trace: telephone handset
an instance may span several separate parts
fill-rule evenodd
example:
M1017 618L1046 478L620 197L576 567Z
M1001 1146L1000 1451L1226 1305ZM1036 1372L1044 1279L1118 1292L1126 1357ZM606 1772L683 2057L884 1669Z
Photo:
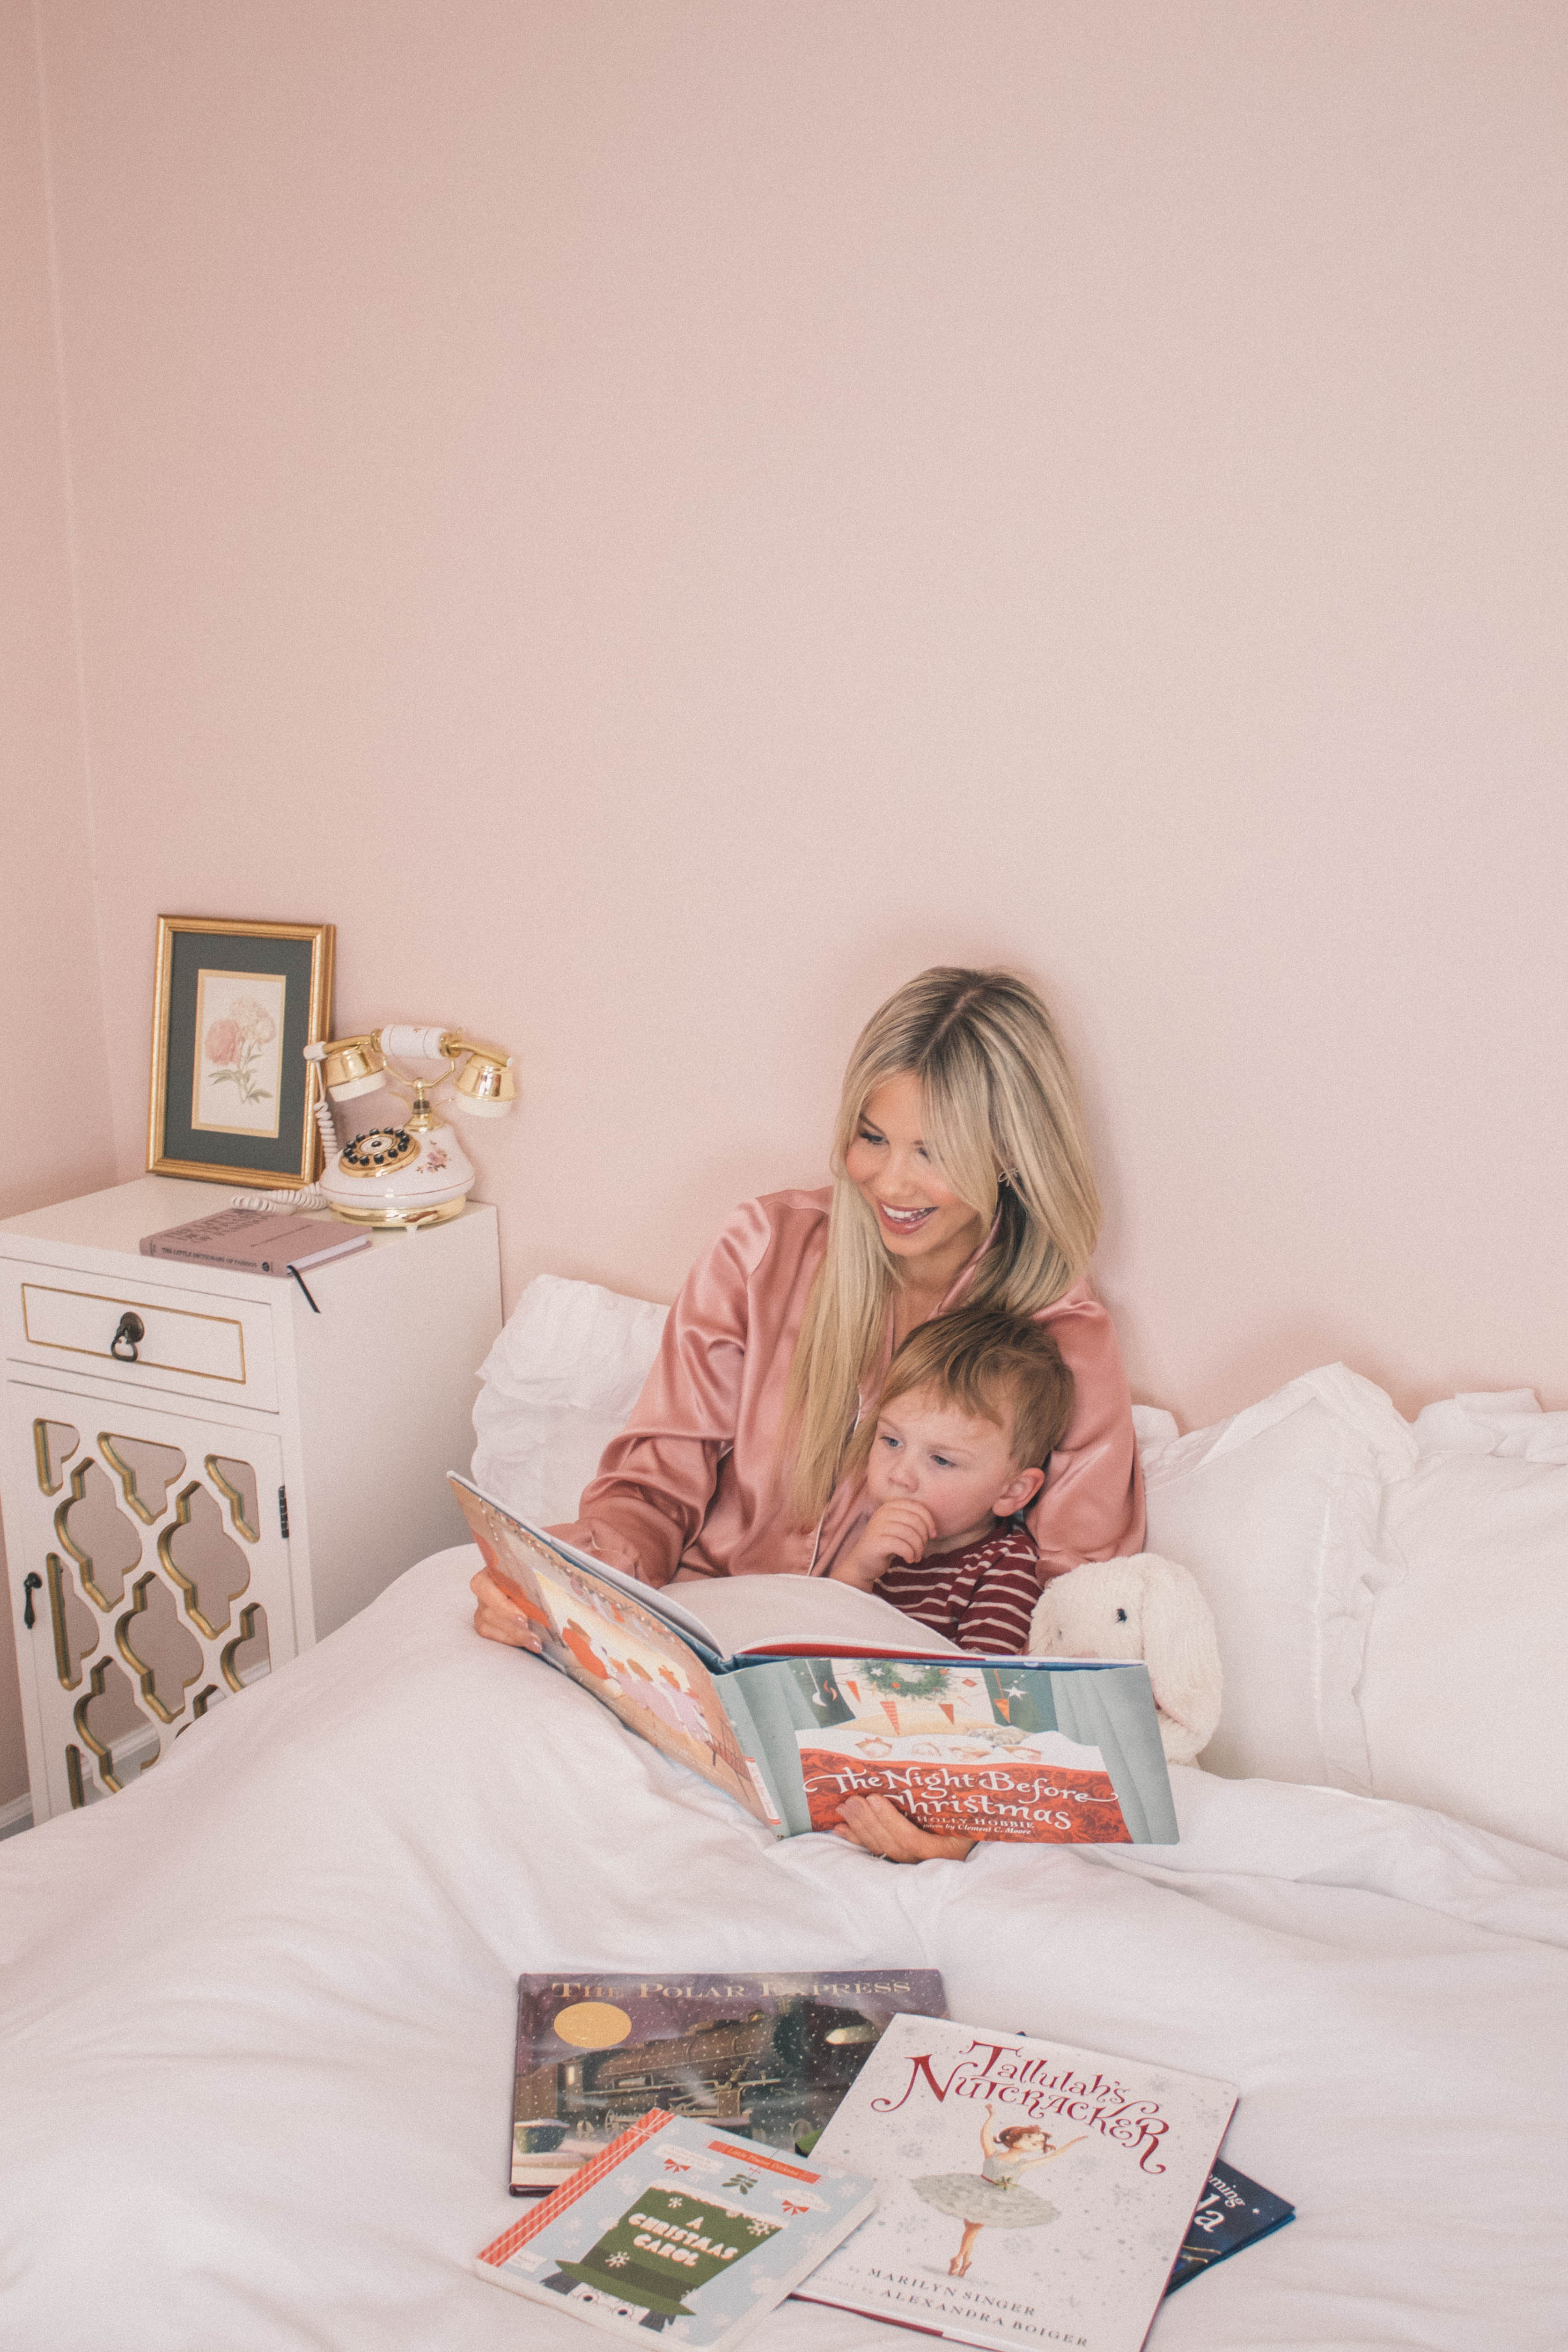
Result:
M511 1110L517 1091L510 1055L501 1047L443 1027L392 1024L364 1035L308 1045L303 1050L325 1092L315 1106L328 1161L319 1187L337 1217L371 1225L415 1227L444 1221L459 1213L476 1176L451 1126L435 1117L431 1097L448 1085L455 1107L470 1117L498 1118ZM360 1133L340 1150L330 1105L387 1088L407 1097L412 1109L402 1123ZM388 1066L392 1061L447 1062L446 1073L433 1079L413 1077Z

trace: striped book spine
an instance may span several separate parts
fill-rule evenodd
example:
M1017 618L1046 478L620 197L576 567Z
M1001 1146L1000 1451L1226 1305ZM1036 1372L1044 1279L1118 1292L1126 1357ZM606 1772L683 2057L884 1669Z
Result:
M518 2249L614 2168L625 2157L642 2146L674 2119L670 2113L655 2108L649 2110L638 2122L585 2162L564 2184L540 2201L528 2216L509 2228L478 2253L477 2260L499 2268Z

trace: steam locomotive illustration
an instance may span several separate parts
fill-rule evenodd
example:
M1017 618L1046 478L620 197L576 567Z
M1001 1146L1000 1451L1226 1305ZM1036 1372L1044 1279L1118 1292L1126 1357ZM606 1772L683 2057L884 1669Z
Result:
M616 2136L654 2105L695 2118L733 2134L804 2153L838 2105L882 2031L860 2011L836 2007L804 1995L781 1997L775 2005L705 2024L683 2035L583 2053L527 2074L517 2084L516 2121L519 2126L563 2126L567 2132L596 2141Z

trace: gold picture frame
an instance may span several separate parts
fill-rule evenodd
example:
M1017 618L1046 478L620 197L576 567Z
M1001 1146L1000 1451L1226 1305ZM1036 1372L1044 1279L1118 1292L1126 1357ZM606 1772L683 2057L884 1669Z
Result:
M318 1066L305 1061L302 1048L329 1035L335 940L334 925L162 915L158 919L147 1160L149 1172L273 1190L312 1182L319 1168L320 1144L315 1118Z

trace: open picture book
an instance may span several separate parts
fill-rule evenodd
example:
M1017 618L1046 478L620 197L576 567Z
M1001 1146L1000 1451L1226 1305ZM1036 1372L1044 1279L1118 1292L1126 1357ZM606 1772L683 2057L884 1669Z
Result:
M450 1480L486 1567L540 1639L544 1659L589 1691L634 1733L725 1790L780 1837L835 1828L846 1797L882 1795L933 1833L1014 1842L1176 1843L1178 1833L1150 1680L1143 1663L971 1655L865 1591L821 1578L757 1576L649 1588L510 1512L455 1472Z

